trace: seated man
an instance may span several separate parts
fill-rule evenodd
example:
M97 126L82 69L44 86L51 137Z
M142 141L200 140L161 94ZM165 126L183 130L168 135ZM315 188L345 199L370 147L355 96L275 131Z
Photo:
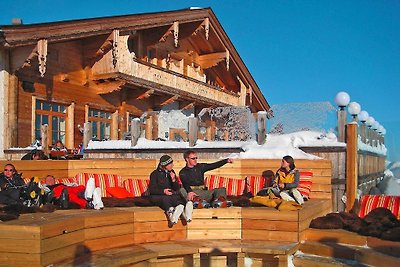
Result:
M55 178L49 174L45 179L45 181L42 185L42 187L45 191L48 197L48 202L53 202L59 205L61 208L66 209L69 207L69 202L75 203L82 209L86 208L93 209L103 209L104 207L103 203L101 199L101 192L99 187L95 187L95 182L93 178L90 178L85 186L74 183L71 184L55 183Z
M18 173L13 164L6 164L4 168L4 172L0 174L0 204L4 204L8 205L13 204L22 204L22 199L20 198L21 192L21 188L25 186L25 182Z
M195 151L189 150L184 153L184 158L186 162L186 166L180 171L179 176L181 180L183 187L180 191L183 196L189 201L193 201L195 206L198 208L205 207L209 207L211 202L211 206L215 208L222 207L226 207L232 204L227 201L226 188L217 188L212 190L208 190L204 183L204 172L215 169L220 167L228 163L232 163L234 161L230 158L209 164L205 163L198 163L197 161L198 157ZM199 199L204 200L199 202Z

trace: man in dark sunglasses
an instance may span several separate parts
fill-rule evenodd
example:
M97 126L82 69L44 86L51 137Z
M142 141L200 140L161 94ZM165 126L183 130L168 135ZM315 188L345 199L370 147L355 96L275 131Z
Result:
M204 173L211 170L221 167L228 163L233 163L232 159L228 158L223 160L212 163L197 163L198 158L196 152L192 150L188 150L183 155L187 165L179 172L179 176L182 182L183 188L185 190L181 190L181 194L189 201L193 201L194 207L201 208L207 208L211 206L216 208L229 206L231 203L227 201L226 188L223 187L210 190L205 186L204 179Z
M0 174L0 204L13 204L22 203L22 200L20 198L20 192L22 187L25 186L25 183L21 176L16 170L13 164L6 164L4 168L4 172Z

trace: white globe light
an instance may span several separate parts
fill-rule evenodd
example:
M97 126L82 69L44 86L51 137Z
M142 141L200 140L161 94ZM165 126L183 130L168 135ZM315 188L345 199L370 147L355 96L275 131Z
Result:
M348 106L348 110L351 115L355 116L359 114L361 110L361 107L359 103L355 102L350 102Z
M366 122L369 116L368 112L363 110L358 114L358 119L362 122Z
M382 133L384 129L385 128L381 125L379 125L378 130L377 128L378 133Z
M381 133L384 135L386 134L386 129L384 127L383 130Z
M372 126L375 121L375 119L371 116L369 116L366 121L366 123L368 126Z
M371 126L371 127L373 130L377 130L380 125L378 121L375 121Z
M340 107L344 107L348 105L350 101L350 97L347 92L340 91L342 92L338 92L335 97L335 103Z

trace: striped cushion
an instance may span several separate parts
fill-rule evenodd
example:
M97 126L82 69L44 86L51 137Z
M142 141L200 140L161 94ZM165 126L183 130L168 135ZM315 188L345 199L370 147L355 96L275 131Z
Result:
M298 186L297 188L304 198L308 198L309 200L309 197L311 190L313 173L311 172L305 171L301 171L300 173L300 177Z
M374 195L365 195L361 197L360 204L359 218L364 218L368 213L374 209L379 207L383 207L388 209L398 218L396 219L400 219L399 209L400 207L400 196L394 196Z
M122 177L115 174L105 174L83 173L78 173L75 177L76 180L79 185L86 185L88 179L93 177L95 181L95 185L96 187L100 187L101 191L101 196L104 197L111 197L111 196L106 190L107 187L123 187L122 182Z
M255 196L264 186L265 181L265 177L261 176L248 176L247 178L248 188L251 193Z
M211 176L206 178L205 181L205 186L210 190L217 188L224 187L225 187L227 191L227 195L238 196L238 195L242 195L246 184L245 179L238 179L222 177L222 176L211 175Z
M148 179L131 179L131 178L123 181L123 187L130 193L132 197L136 197L145 196L149 195L148 187L150 180Z
M55 183L61 183L66 184L77 183L76 179L73 177L69 178L61 178L55 179Z

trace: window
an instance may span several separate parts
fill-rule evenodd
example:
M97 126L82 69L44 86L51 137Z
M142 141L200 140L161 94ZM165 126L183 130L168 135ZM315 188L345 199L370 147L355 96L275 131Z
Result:
M111 127L111 113L109 112L93 109L89 108L89 114L88 119L90 123L91 121L92 127L92 139L95 140L108 140L110 139Z
M65 144L65 140L66 120L67 116L66 112L67 110L65 105L40 100L36 98L35 126L35 139L39 140L41 136L41 125L47 124L48 126L49 140L50 138L53 145L57 140L61 140Z

